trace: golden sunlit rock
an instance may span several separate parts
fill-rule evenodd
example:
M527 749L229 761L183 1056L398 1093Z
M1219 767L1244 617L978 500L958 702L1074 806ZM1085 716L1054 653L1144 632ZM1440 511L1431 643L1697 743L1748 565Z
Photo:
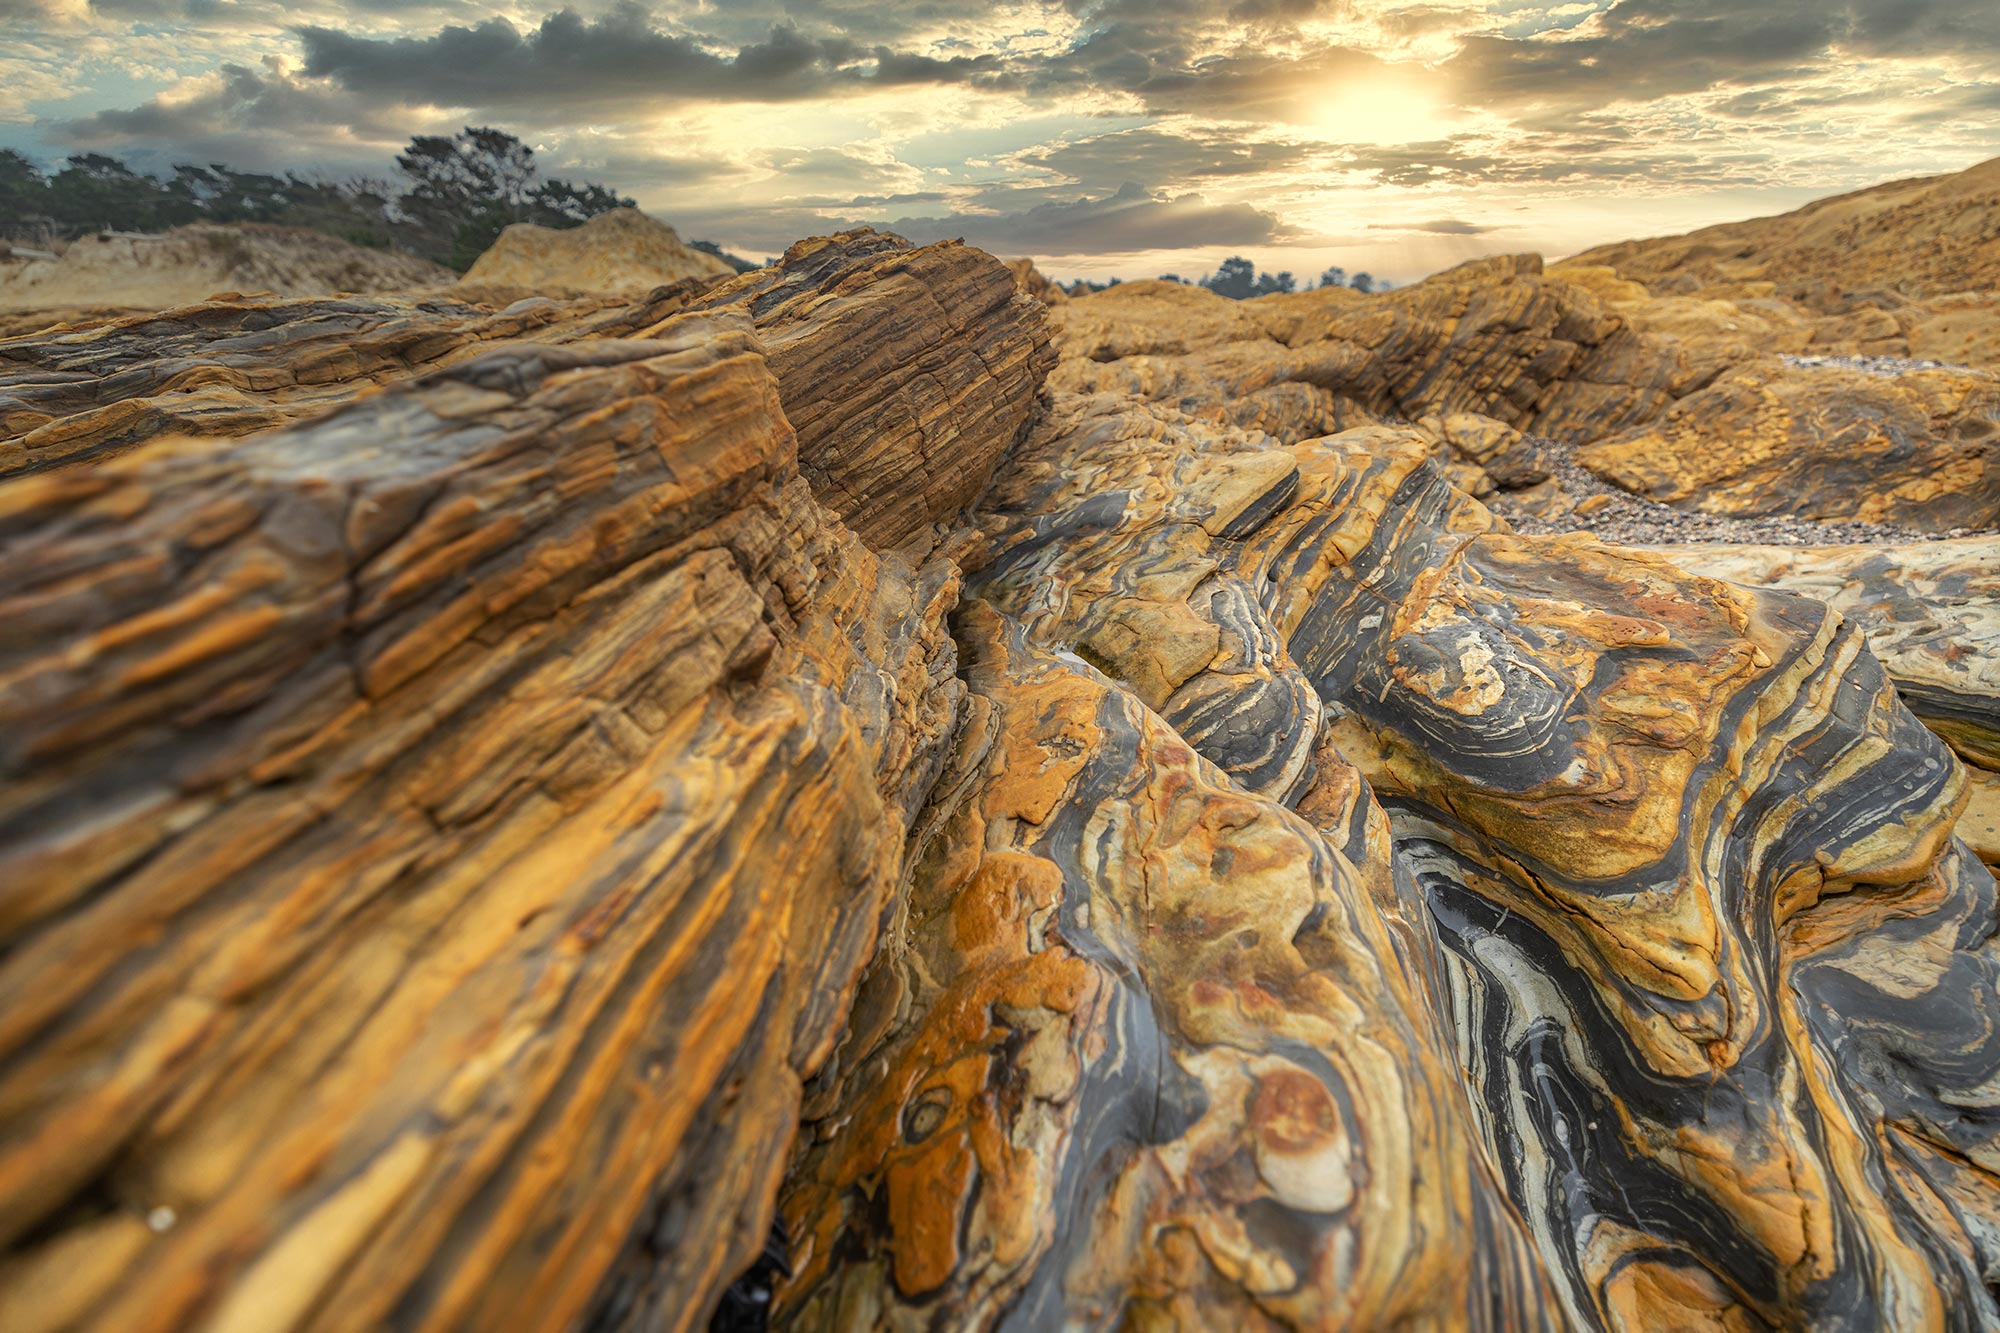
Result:
M1641 328L1616 275L1570 282L1529 257L1481 260L1384 296L1337 288L1238 302L1167 281L1054 300L1033 266L863 228L797 242L774 266L619 295L235 297L0 340L0 1328L25 1330L1339 1328L1978 1328L2000 1321L1989 1277L2000 1270L2000 973L1992 539L1839 548L1638 547L1517 530L1478 497L1552 496L1573 445L1605 474L1716 463L1673 498L1956 523L1984 493L1937 458L1983 449L1984 382L1959 372L1865 379ZM1705 403L1753 382L1791 415L1757 435ZM1896 454L1847 428L1861 409L1911 413Z

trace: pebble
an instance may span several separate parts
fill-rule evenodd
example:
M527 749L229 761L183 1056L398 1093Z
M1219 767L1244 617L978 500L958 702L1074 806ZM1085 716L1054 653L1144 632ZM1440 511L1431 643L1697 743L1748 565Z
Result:
M1685 511L1623 492L1576 464L1569 447L1541 436L1536 440L1551 463L1551 473L1574 502L1574 511L1551 519L1535 516L1511 501L1506 491L1488 496L1485 503L1523 535L1547 535L1582 531L1607 541L1631 545L1706 543L1810 545L1902 544L1987 534L1991 530L1967 529L1932 532L1892 525L1852 521L1820 521L1782 516L1739 518Z

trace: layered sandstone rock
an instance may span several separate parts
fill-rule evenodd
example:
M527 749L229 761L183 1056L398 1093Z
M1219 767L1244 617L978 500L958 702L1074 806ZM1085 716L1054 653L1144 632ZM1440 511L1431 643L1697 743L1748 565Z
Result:
M1822 601L1858 624L1909 706L1971 763L2000 771L2000 543L1986 537L1889 547L1797 548L1704 545L1674 548L1670 555L1683 567L1748 586L1780 588Z
M1045 306L979 251L861 232L796 245L776 267L627 302L228 302L13 344L6 422L47 460L0 485L0 1324L9 1329L700 1328L715 1309L792 1328L1211 1327L1981 1327L1999 1320L2000 1144L1985 1105L2000 1074L2000 903L1965 841L1995 805L1951 751L1988 762L1991 573L1978 546L1852 565L1816 601L1780 590L1810 573L1746 552L1667 557L1570 537L1516 537L1461 486L1539 486L1537 432L1577 440L1647 425L1705 388L1713 372L1527 261L1492 261L1380 299L1328 293L1237 304L1157 283Z
M554 295L593 293L637 295L687 278L727 278L736 272L724 259L686 245L672 227L631 207L607 211L574 228L556 229L523 222L508 226L459 281L466 289L513 288Z
M1987 537L1892 547L1797 548L1711 545L1678 547L1667 553L1681 567L1752 587L1778 588L1822 601L1859 626L1905 703L1966 762L1971 783L1968 807L1958 833L1988 865L2000 864L2000 544Z
M865 229L797 243L775 267L752 271L697 298L698 308L745 307L762 332L771 364L784 389L787 415L800 433L802 468L821 498L865 540L880 549L923 538L937 521L956 513L979 491L1022 425L1054 357L1040 302L1018 292L1011 274L984 253L950 241L914 249L897 235Z

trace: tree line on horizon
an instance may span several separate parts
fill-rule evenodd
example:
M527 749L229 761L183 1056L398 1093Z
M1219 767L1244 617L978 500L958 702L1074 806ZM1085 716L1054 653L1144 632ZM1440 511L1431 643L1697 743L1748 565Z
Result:
M463 272L513 223L526 222L554 228L574 227L610 209L636 206L634 200L598 183L543 177L529 145L499 129L469 126L453 136L415 136L396 160L401 180L356 177L345 180L239 171L220 164L175 163L166 179L135 171L117 158L95 153L71 155L60 169L48 173L20 152L0 149L0 236L26 243L66 240L101 231L157 232L195 222L262 223L309 228L365 246L406 252ZM757 267L706 242L689 242L743 269Z
M1221 264L1216 272L1192 281L1174 273L1161 274L1159 280L1201 287L1231 299L1246 299L1301 290L1289 270L1272 273L1260 272L1251 260L1242 256L1232 256ZM1343 268L1336 266L1324 270L1318 283L1304 289L1343 287L1365 293L1391 290L1391 282L1376 279L1367 272L1357 272L1350 277ZM1121 283L1121 279L1113 278L1103 283L1080 280L1063 289L1072 296L1106 290Z

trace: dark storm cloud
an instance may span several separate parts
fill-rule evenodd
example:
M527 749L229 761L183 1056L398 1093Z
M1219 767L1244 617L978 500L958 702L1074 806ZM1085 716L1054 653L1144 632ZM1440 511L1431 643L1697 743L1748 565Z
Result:
M890 227L917 242L956 238L995 253L1014 255L1095 255L1209 246L1247 246L1293 240L1278 218L1250 206L1210 204L1195 194L1172 197L1130 183L1108 197L1042 204L1017 213L993 215L962 214L897 218Z
M1092 7L1087 16L1091 23L1070 50L1041 58L1015 71L1029 89L1040 92L1117 91L1135 96L1149 114L1188 114L1221 119L1258 122L1295 120L1310 116L1314 104L1345 82L1380 73L1386 65L1375 55L1331 44L1295 56L1272 54L1246 39L1219 53L1203 51L1199 37L1214 26L1199 16L1209 11L1200 6L1180 10L1121 4Z
M1154 187L1189 180L1245 175L1296 168L1311 157L1313 149L1299 144L1208 131L1170 132L1144 127L1080 139L1029 151L1013 159L1023 165L1044 168L1083 185L1120 185L1129 180Z
M200 22L210 22L222 17L225 12L236 7L217 0L89 0L89 9L93 14L107 18L134 21L162 21L182 19Z
M1931 92L1909 103L1908 108L1899 118L1903 123L1914 126L1928 126L1953 123L1964 117L1984 117L2000 111L2000 81L1959 85Z
M892 206L899 201L857 197L841 205L794 204L778 207L680 211L675 220L687 234L710 237L760 253L776 252L796 239L866 224L894 232L920 243L954 238L1001 255L1068 256L1095 255L1214 246L1242 247L1300 241L1278 217L1248 205L1212 203L1195 194L1172 195L1129 184L1102 197L1054 199L1014 209L920 215L901 214ZM983 208L989 200L1037 196L1042 191L1001 186L968 202ZM911 199L935 198L927 191Z
M223 160L240 167L265 167L296 162L303 152L343 137L394 141L408 134L406 118L397 107L372 104L322 84L235 64L224 64L216 86L193 97L155 98L130 109L109 109L52 126L53 137L72 146L171 150L179 159Z
M1537 105L1578 109L1621 101L1640 101L1734 85L1781 82L1816 72L1829 52L1866 57L1952 54L1987 64L2000 63L2000 5L1990 0L1769 0L1751 5L1734 0L1620 0L1564 41L1470 35L1443 68L1463 105Z
M794 101L824 96L845 88L947 83L1004 82L1000 58L990 55L939 58L862 45L844 36L810 36L784 24L724 55L711 41L661 29L643 6L625 4L592 19L565 7L526 32L498 17L470 27L449 24L427 37L369 38L319 26L298 27L307 75L333 80L347 89L427 105L481 107L627 106L641 100Z
M403 36L366 35L316 23L297 27L306 72L361 94L432 106L567 111L681 101L797 101L886 86L955 85L1040 98L1110 91L1130 95L1145 112L1259 124L1312 120L1315 104L1346 84L1380 75L1390 67L1374 54L1335 45L1299 47L1276 37L1304 18L1346 11L1323 0L1240 0L1229 8L1186 0L1070 0L1081 28L1066 49L1027 54L1025 46L973 52L962 40L910 45L914 33L987 16L988 6L964 0L885 6L830 0L758 0L692 10L682 24L630 0L598 14L563 8L525 29L501 18L439 26ZM1866 58L1954 52L1973 59L2000 60L2000 2L1982 0L1620 0L1556 41L1475 31L1443 65L1436 85L1464 105L1513 109L1535 128L1594 106L1738 86L1748 95L1823 71L1829 50ZM94 0L105 13L163 16L195 9L272 13L245 0ZM1415 36L1464 22L1464 11L1417 3L1380 16L1389 32Z
M1601 141L1569 139L1559 147L1543 137L1528 135L1502 152L1486 151L1473 141L1456 139L1348 150L1338 163L1342 169L1370 173L1378 183L1395 186L1502 184L1525 185L1664 178L1695 185L1739 184L1765 156L1728 153L1676 144L1647 149L1611 137Z

